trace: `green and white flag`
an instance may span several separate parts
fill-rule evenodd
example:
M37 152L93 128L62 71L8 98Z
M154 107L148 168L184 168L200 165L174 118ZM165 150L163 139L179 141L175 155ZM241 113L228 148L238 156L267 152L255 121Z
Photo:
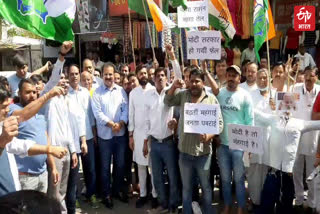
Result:
M275 37L275 29L270 6L268 0L255 0L254 3L254 23L253 21L254 29L254 47L258 61L260 62L260 60L259 51L263 44L267 39L269 40Z
M74 35L72 29L72 24L74 19L76 8L75 0L0 0L0 16L7 21L21 28L25 29L34 33L44 38L61 42L70 40L74 40Z

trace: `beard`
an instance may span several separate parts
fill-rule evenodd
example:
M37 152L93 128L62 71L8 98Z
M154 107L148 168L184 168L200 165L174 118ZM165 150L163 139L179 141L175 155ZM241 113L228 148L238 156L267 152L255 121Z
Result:
M140 85L144 86L148 83L148 79L146 78L142 78L144 79L140 79L138 80Z

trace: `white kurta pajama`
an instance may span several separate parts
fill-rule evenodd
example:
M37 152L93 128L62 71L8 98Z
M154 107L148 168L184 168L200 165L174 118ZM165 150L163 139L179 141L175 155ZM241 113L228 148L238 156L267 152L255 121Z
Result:
M270 127L264 127L265 131L263 133L267 143L263 144L263 155L253 154L250 155L250 165L247 171L248 186L249 194L251 201L256 205L260 205L261 194L266 176L268 171L269 159L269 149ZM272 110L269 103L270 97L270 93L268 92L267 97L262 96L259 89L251 92L251 94L255 109L256 109L269 114L273 114ZM261 127L265 126L257 120L254 121L255 126ZM274 96L275 91L272 91L272 96Z
M133 155L133 159L136 163L140 165L147 166L149 165L149 157L145 158L143 155L143 150L144 140L146 127L145 116L146 118L145 111L145 95L147 91L154 88L151 84L147 84L145 89L144 89L140 86L132 90L129 96L129 122L128 129L129 131L133 131L134 147Z
M143 152L143 147L144 143L146 126L145 117L145 96L148 91L155 88L150 84L148 83L144 89L140 86L132 90L129 96L129 120L128 131L131 132L133 131L134 147L133 155L133 159L138 165L138 172L140 187L140 197L147 197L147 170L146 166L150 166L151 162L148 155L145 159ZM154 186L152 177L152 173L151 171L152 190L152 194L155 199L157 196Z

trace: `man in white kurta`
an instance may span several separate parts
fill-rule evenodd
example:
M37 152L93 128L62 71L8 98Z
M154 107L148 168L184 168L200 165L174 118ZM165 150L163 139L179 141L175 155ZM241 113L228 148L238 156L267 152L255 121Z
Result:
M318 136L319 131L315 131L304 134L301 138L301 141L299 145L294 167L293 170L293 177L295 189L296 205L303 205L304 197L304 193L303 176L304 168L306 171L306 176L310 175L314 169L315 156L316 152ZM298 105L297 112L293 112L293 117L305 120L311 120L312 107L315 101L317 95L320 91L320 86L315 84L317 80L317 73L312 69L305 71L305 83L295 85L292 92L298 93L300 98ZM315 208L314 186L314 182L308 182L308 196L307 205L311 208ZM303 167L306 166L306 169Z
M250 165L247 171L248 186L250 199L254 205L254 208L260 204L260 200L261 192L263 188L264 181L266 177L268 170L269 160L268 162L269 156L269 147L270 127L265 127L264 136L264 140L265 138L267 143L263 144L263 154L260 155L256 154L250 154ZM266 113L270 114L274 113L270 105L270 96L268 84L268 71L265 69L260 69L257 73L257 83L258 89L252 92L251 94L254 106L254 108ZM257 120L254 121L255 126L264 126ZM274 97L275 91L272 91L272 97Z
M147 201L147 168L145 167L149 165L149 158L143 156L143 149L145 133L146 128L144 107L145 105L145 94L150 90L155 88L148 83L148 79L147 70L145 66L138 66L136 70L138 78L140 85L131 91L129 99L129 124L128 128L129 134L129 145L133 153L133 159L138 165L138 172L140 187L140 197L136 203L136 207L139 208L143 206ZM152 184L152 194L154 199L156 199L157 195L154 188L153 181Z

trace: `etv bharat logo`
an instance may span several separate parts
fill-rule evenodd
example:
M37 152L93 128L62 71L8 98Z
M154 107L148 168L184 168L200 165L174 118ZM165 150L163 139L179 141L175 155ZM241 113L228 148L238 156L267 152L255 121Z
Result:
M314 31L315 29L315 7L313 6L295 6L294 11L294 27L295 31Z
M43 24L46 24L47 18L50 17L57 17L61 15L65 12L67 12L66 9L72 7L71 3L69 3L73 1L57 0L17 0L17 9L20 13L20 14L24 16L31 15L35 15L41 18Z

